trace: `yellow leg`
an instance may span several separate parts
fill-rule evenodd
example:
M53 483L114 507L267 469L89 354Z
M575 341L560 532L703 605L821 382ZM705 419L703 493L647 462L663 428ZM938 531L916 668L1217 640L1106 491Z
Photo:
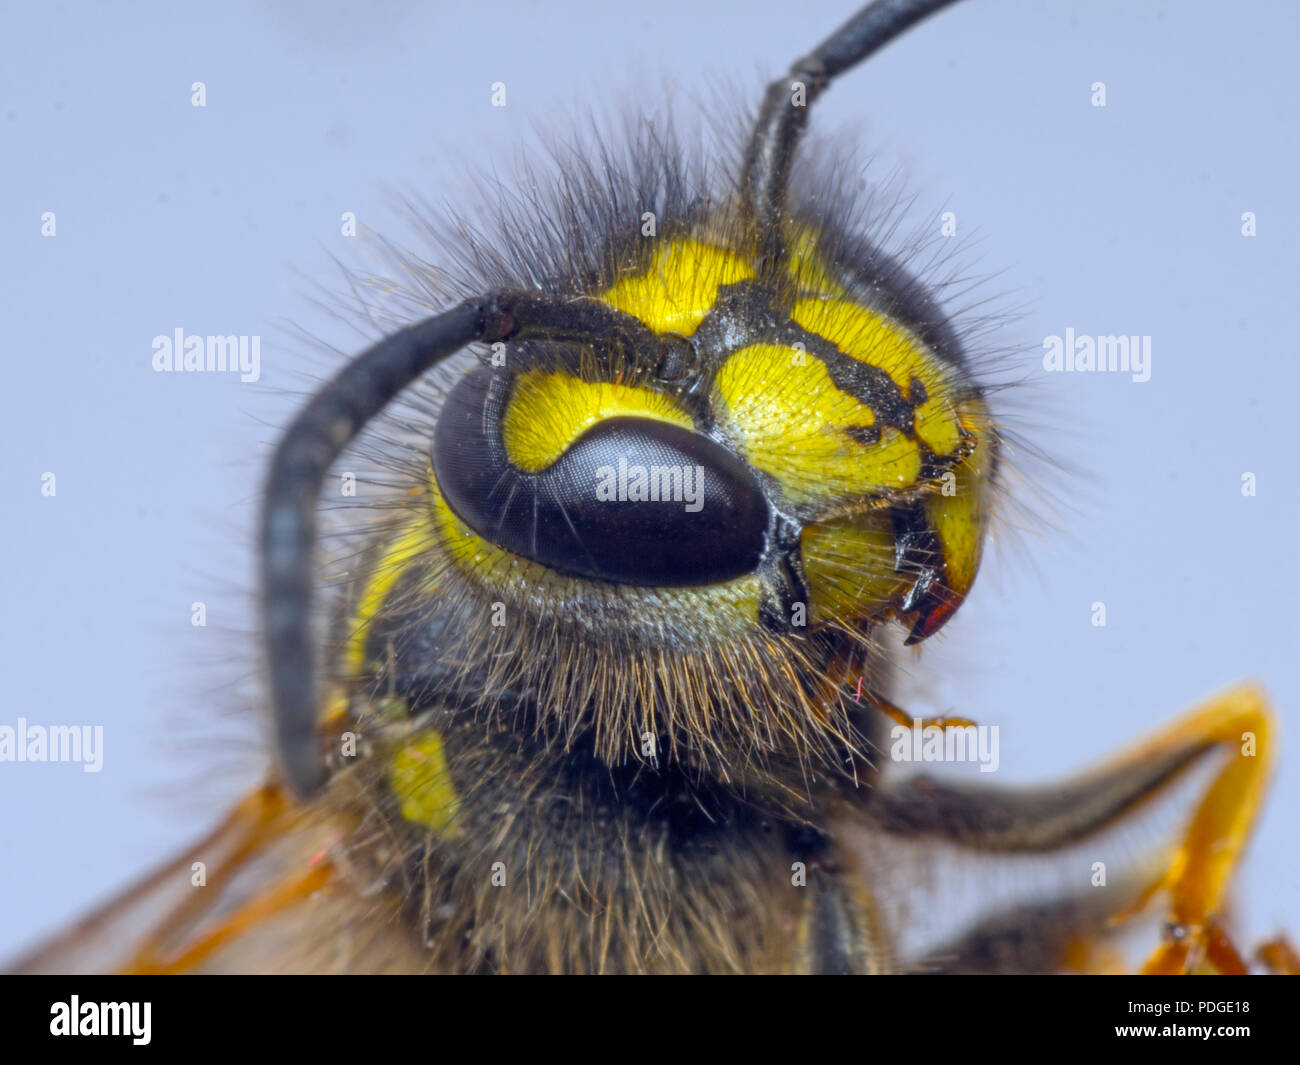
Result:
M1262 692L1251 686L1239 686L1222 693L1141 746L1153 753L1199 743L1223 747L1227 759L1201 800L1190 821L1167 872L1157 887L1169 894L1170 912L1167 939L1148 959L1144 973L1178 973L1192 971L1206 964L1221 972L1245 971L1244 963L1215 920L1223 905L1225 891L1260 809L1273 759L1273 715Z
M877 787L867 808L875 824L884 831L913 839L931 837L983 854L1052 854L1121 823L1191 768L1219 757L1222 763L1187 824L1171 859L1159 859L1138 873L1121 903L1100 911L1079 900L1061 900L1061 913L1042 915L1037 906L1014 909L947 947L951 957L965 958L971 971L981 971L990 956L989 943L1024 937L1025 922L1045 921L1038 953L1025 956L1036 971L1048 971L1069 962L1088 964L1082 952L1047 947L1045 937L1068 921L1075 929L1071 938L1086 940L1104 935L1142 910L1158 895L1167 895L1171 909L1166 941L1147 962L1146 972L1245 971L1247 966L1219 923L1225 894L1261 805L1274 755L1273 716L1260 690L1242 685L1222 693L1153 736L1073 779L1048 785L1005 787L913 775ZM1000 971L1015 970L1001 954ZM1288 961L1278 952L1277 968L1285 970Z
M1257 948L1256 957L1270 972L1279 975L1300 975L1300 954L1285 936L1278 936L1262 944Z

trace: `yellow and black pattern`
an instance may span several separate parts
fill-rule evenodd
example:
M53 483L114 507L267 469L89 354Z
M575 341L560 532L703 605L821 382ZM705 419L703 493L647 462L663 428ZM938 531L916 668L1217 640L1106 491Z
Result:
M818 534L804 539L807 549L856 556L860 529L843 515L889 510L912 554L900 569L917 575L928 563L932 588L941 593L928 604L913 603L920 632L934 631L970 587L978 561L985 512L982 490L996 460L984 402L959 361L941 356L905 324L849 298L844 287L828 279L813 232L804 228L800 243L813 266L791 268L804 281L788 309L779 302L793 286L765 286L739 253L691 237L662 242L645 271L620 279L602 293L602 301L644 323L675 354L689 352L673 376L624 372L611 381L564 365L533 369L482 367L470 372L445 403L433 452L435 473L452 510L488 540L567 575L641 586L707 586L758 570L778 552L776 541L801 535L782 526L818 523ZM624 474L617 460L673 472L675 498L664 501L653 477L642 503L682 501L680 470L701 472L699 508L593 506L596 469ZM904 582L871 577L854 597L820 594L802 580L819 562L805 553L787 561L797 585L781 604L813 598L823 619L831 601L846 624L883 615L894 602L879 593ZM894 575L899 560L880 559ZM859 521L879 526L880 513ZM827 291L810 291L810 276ZM660 461L637 464L646 452ZM627 515L626 528L610 517Z
M486 206L425 227L445 246L404 256L363 301L367 321L392 327L316 390L275 445L265 485L258 543L266 697L278 770L195 845L19 966L59 972L74 954L132 971L730 972L1051 971L1097 968L1116 926L1161 897L1163 932L1146 972L1248 971L1223 916L1232 878L1263 801L1278 732L1266 698L1250 685L1231 688L1129 750L1074 777L1024 788L928 769L896 775L888 761L970 761L998 769L998 733L955 717L920 722L892 681L913 665L900 650L943 628L971 591L1003 479L1004 417L979 339L998 327L981 301L954 307L969 282L939 260L956 228L929 215L913 241L835 145L800 149L810 104L842 74L951 0L873 0L766 88L733 167L682 147L661 114L637 123L627 139L560 148L552 182L531 167ZM1258 954L1269 967L1300 972L1295 951L1280 938ZM979 910L966 905L969 874L991 882ZM321 583L335 592L328 621L316 611ZM323 489L341 471L341 498Z
M834 280L814 230L803 227L788 277L774 285L758 277L741 253L692 236L655 242L643 268L603 287L599 300L643 322L671 357L672 369L526 347L465 370L442 402L419 493L355 602L346 656L351 676L367 672L420 707L435 689L441 701L498 717L522 690L541 728L594 729L596 755L611 762L658 759L643 750L646 735L698 769L731 752L763 788L771 783L761 750L784 732L796 763L832 749L867 758L862 726L842 710L816 709L821 693L793 677L824 672L843 651L844 634L865 653L872 627L897 616L921 639L946 622L969 589L978 565L996 452L983 401L959 354L931 347L918 328L851 298L849 288ZM698 465L703 506L695 512L679 497L596 501L594 472L650 450L668 466ZM412 761L432 734L402 746L396 780L421 780ZM754 732L755 685L783 708ZM432 640L456 667L420 673ZM410 818L430 827L446 819L404 800ZM625 716L609 714L611 704L635 708ZM660 524L646 520L657 503Z
M339 618L336 725L369 736L366 757L332 763L385 847L384 874L405 881L408 909L437 969L770 970L886 964L887 945L867 943L866 889L825 873L839 861L826 818L862 803L876 774L886 719L851 695L854 682L885 691L889 667L879 632L895 620L916 640L938 631L968 594L980 561L1000 451L978 375L933 292L837 218L855 216L842 188L795 191L778 269L765 262L755 224L738 209L726 178L669 149L662 129L633 128L627 146L562 159L566 181L529 204L504 203L491 244L475 244L451 297L491 288L548 291L594 321L593 307L625 324L577 341L508 340L459 363L401 423L426 442L403 466L399 510L373 542ZM821 886L809 898L779 890L794 860ZM500 891L483 872L499 863L516 888ZM518 223L537 215L549 219L545 240ZM658 234L639 228L650 212Z

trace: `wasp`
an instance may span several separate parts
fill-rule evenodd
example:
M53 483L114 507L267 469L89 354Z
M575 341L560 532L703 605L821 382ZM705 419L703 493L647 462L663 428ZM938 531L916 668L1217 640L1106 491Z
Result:
M949 624L972 589L1005 486L1008 433L965 334L929 287L862 225L840 160L818 159L821 181L795 182L811 106L845 73L947 3L943 0L876 0L770 83L731 169L692 167L658 127L635 127L625 150L569 157L553 190L501 201L495 234L456 231L463 276L428 269L423 283L443 301L429 316L389 333L324 384L281 436L265 484L259 536L261 624L275 769L204 840L20 964L26 970L504 972L1051 972L1105 967L1109 941L1145 913L1161 918L1144 972L1248 971L1225 921L1227 891L1261 805L1276 752L1275 718L1262 692L1246 685L1225 691L1135 747L1068 780L1022 789L892 769L892 730L915 726L939 744L977 727L964 719L916 721L893 700L897 641L916 646ZM884 867L871 856L890 841L986 856L1055 855L1116 830L1191 778L1199 782L1172 842L1119 876L990 912L918 954L904 949ZM353 530L357 546L332 565L321 558L321 490L343 456L366 440L385 454L391 495ZM1297 967L1282 940L1262 954L1275 970ZM208 870L202 892L191 888L196 863Z

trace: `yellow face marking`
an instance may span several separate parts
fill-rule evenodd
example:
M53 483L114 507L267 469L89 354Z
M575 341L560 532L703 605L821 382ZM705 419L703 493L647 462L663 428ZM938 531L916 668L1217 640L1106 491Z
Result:
M672 399L653 390L610 382L588 382L564 373L530 372L522 376L516 385L502 417L502 437L509 461L523 472L536 473L550 466L586 431L601 421L615 416L634 416L672 423L688 429L694 428L691 419Z
M365 648L371 625L392 589L411 561L429 551L432 546L432 525L422 508L415 511L400 533L387 547L372 569L364 587L351 623L350 633L344 654L344 673L348 678L358 676L364 663Z
M963 425L979 442L974 451L941 478L938 491L926 498L925 507L928 522L942 545L944 561L944 581L951 594L964 598L973 584L981 557L987 516L986 495L990 473L990 456L987 444L987 410L976 399L963 402Z
M848 300L849 294L833 276L819 250L816 231L807 226L799 225L791 228L787 236L787 254L784 267L786 273L795 283L800 294Z
M388 778L392 791L401 801L401 815L405 820L439 832L445 831L451 827L459 810L459 800L451 779L441 737L438 732L428 729L418 733L394 753L389 765Z
M910 576L895 573L895 535L888 515L882 511L827 522L806 525L801 532L801 550L810 593L810 620L817 623L830 619L853 620L882 615L905 593L911 582Z
M431 470L428 474L432 514L437 535L453 564L480 584L523 603L533 602L544 608L557 602L573 602L591 598L591 582L559 574L536 562L513 555L477 535L448 507ZM757 622L762 595L762 582L755 573L713 585L685 588L653 588L654 607L665 618L687 614L709 618L721 632L748 633ZM629 598L643 609L650 593L646 589L620 585L601 585L607 596Z
M687 336L692 335L715 302L720 287L753 278L755 274L750 263L729 251L689 239L671 244L657 255L654 265L646 273L620 280L601 297L605 303L637 318L655 332L672 332Z
M804 299L797 302L792 313L793 320L803 328L829 341L848 356L886 372L906 397L913 398L912 380L919 380L928 398L915 411L916 436L937 455L951 455L962 441L955 405L955 380L945 366L912 334L900 325L859 305L840 299Z
M875 428L875 413L835 385L823 363L812 355L782 346L756 343L733 354L721 368L716 379L715 408L750 463L778 480L785 498L792 502L815 502L843 496L859 496L874 489L901 488L916 484L922 461L917 444L890 426L881 429L879 442L865 443L851 431Z

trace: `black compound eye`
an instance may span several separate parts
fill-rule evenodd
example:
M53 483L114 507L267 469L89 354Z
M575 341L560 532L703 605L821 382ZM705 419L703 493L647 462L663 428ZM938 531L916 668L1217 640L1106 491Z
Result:
M481 367L468 374L448 396L435 432L431 459L439 487L450 508L479 535L510 552L571 576L645 586L688 586L715 583L753 572L764 555L770 510L755 476L741 461L717 443L684 427L644 417L613 417L600 422L577 438L551 465L533 474L511 465L501 438L500 415L508 386L502 374Z

